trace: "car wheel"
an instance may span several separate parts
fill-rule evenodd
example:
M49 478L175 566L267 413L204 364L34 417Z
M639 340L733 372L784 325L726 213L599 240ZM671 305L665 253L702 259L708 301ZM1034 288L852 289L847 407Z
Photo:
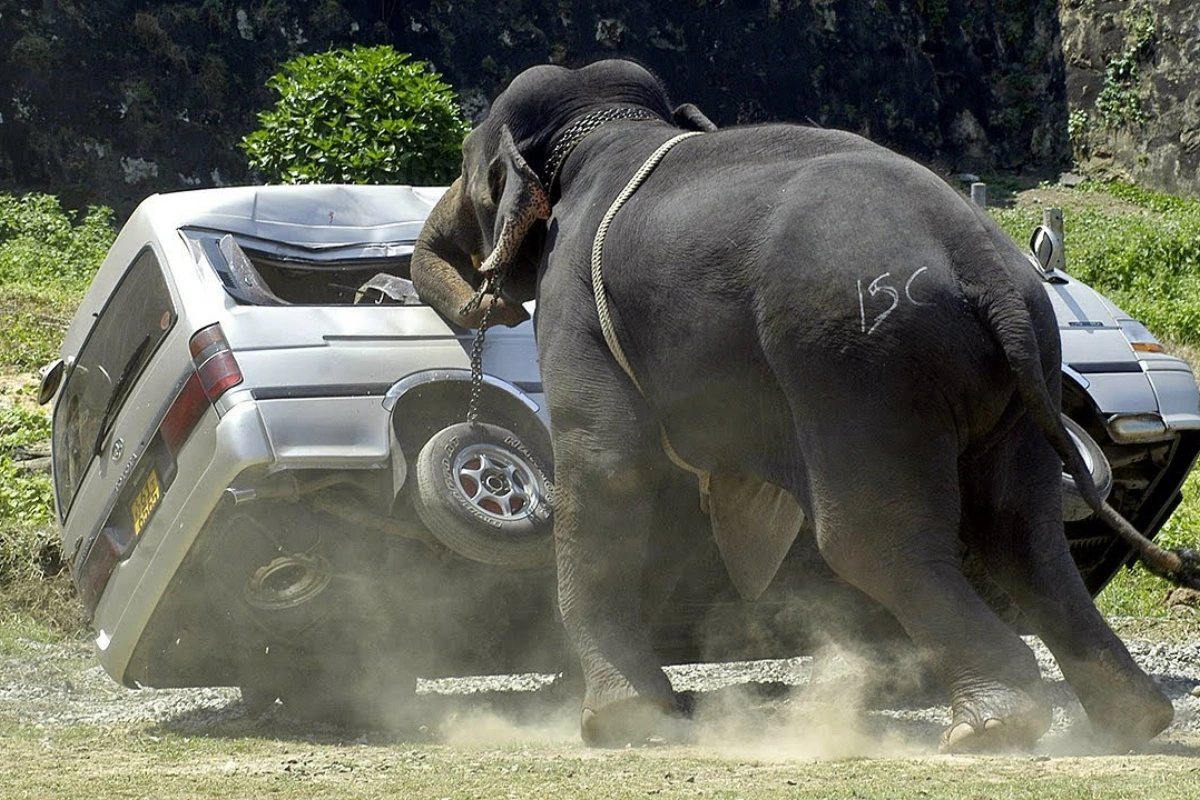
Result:
M425 444L416 460L416 489L413 502L421 519L439 541L455 553L473 561L509 568L531 568L549 566L553 561L553 532L550 499L549 459L539 454L510 431L494 425L462 423L442 429Z
M1071 439L1075 444L1083 459L1102 498L1107 499L1113 484L1111 467L1103 451L1082 426L1064 414L1062 418ZM1069 522L1089 518L1094 512L1081 495L1076 485L1074 478L1064 471L1062 478L1063 482L1063 519Z

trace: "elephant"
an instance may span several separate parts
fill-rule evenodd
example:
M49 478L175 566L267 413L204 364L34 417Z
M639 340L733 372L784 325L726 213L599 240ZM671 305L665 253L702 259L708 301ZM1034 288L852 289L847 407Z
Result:
M560 612L585 678L579 729L586 744L608 747L676 731L682 707L655 654L648 629L706 515L733 583L749 599L767 587L801 527L810 530L822 559L840 578L889 610L949 693L953 718L939 740L947 753L1031 746L1049 729L1051 714L1035 657L1021 638L992 612L963 573L963 551L970 550L1019 605L1057 660L1097 731L1119 748L1140 747L1170 725L1174 708L1097 611L1070 557L1063 532L1060 477L1065 464L1093 508L1115 527L1132 529L1097 493L1060 419L1060 346L1054 314L1029 260L983 211L925 166L849 132L778 123L717 129L694 105L673 106L660 80L636 62L612 58L581 67L537 66L516 75L464 141L462 172L432 211L412 256L412 278L421 297L461 325L514 324L527 318L521 303L534 298L538 357L547 400L554 460L554 530Z

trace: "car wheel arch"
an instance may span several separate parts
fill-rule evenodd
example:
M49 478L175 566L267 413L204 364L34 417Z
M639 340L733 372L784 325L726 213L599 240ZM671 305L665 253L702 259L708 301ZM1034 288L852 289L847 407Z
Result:
M470 372L466 370L437 370L410 376L395 384L385 397L385 406L390 412L389 422L392 434L410 467L416 456L427 441L440 430L457 422L466 422L472 386ZM479 420L506 428L547 452L551 450L548 428L538 414L539 406L516 386L493 376L485 376L485 381L480 387Z

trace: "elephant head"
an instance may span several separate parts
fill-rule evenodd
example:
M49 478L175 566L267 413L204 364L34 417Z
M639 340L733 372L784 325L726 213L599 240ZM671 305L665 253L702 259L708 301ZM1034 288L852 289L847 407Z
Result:
M452 320L466 327L479 327L489 303L496 303L489 322L516 325L529 317L519 303L533 298L546 235L545 221L550 217L558 171L574 144L589 131L587 119L633 119L666 121L691 130L712 130L716 127L694 106L686 104L673 110L659 81L645 69L629 61L601 61L579 70L544 65L522 73L494 102L488 117L463 140L463 172L433 209L419 237L412 259L412 278L420 296ZM495 294L495 282L483 282L505 271L502 294ZM482 303L469 303L484 286Z

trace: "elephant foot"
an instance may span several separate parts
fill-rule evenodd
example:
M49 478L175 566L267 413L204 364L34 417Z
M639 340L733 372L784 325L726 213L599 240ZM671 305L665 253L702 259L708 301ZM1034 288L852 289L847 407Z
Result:
M690 727L677 703L656 702L640 697L634 697L613 702L596 709L584 706L581 716L581 733L584 743L591 747L616 748L620 747L678 743L686 741L690 738Z
M1110 646L1094 648L1084 659L1073 659L1068 656L1058 659L1064 675L1081 702L1088 716L1095 744L1106 750L1122 752L1140 748L1168 727L1174 718L1174 709L1170 700L1154 680L1130 656L1120 641L1110 634Z
M938 749L943 753L978 753L1011 751L1030 747L1049 729L1051 722L1051 710L1039 691L1035 694L1012 688L1003 688L956 699L951 725L942 733Z
M1167 728L1174 719L1174 709L1170 700L1149 677L1145 676L1144 680L1139 680L1135 687L1122 687L1123 691L1115 691L1088 698L1084 705L1096 736L1104 749L1119 752L1139 749Z

